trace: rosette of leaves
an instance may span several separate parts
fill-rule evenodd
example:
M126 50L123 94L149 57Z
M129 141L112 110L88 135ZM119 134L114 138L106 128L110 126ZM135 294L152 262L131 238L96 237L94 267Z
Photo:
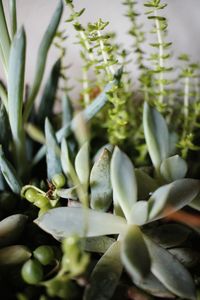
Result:
M170 251L166 248L178 245L187 239L188 232L184 227L175 225L175 233L169 229L172 235L179 236L179 242L176 238L172 241L167 240L167 247L159 238L154 225L158 220L162 220L190 203L200 193L200 185L198 180L188 178L184 178L187 169L184 161L177 156L169 158L170 148L163 150L162 128L167 132L165 121L159 112L145 104L144 113L144 125L149 122L148 131L145 127L145 135L149 152L158 175L155 180L140 170L135 170L128 156L115 146L110 163L106 158L109 151L105 149L89 173L87 152L85 144L81 149L75 160L75 167L70 163L65 141L63 145L63 150L61 154L62 165L65 173L73 179L75 172L82 190L86 192L89 182L91 187L90 202L90 208L85 208L85 204L65 207L53 208L35 220L39 227L51 234L57 239L61 240L75 234L86 239L86 250L104 253L94 268L89 279L90 284L86 287L84 299L110 299L113 295L121 276L123 267L126 269L135 285L153 295L161 297L172 297L177 296L181 298L196 299L194 279L186 268L174 254L175 250ZM109 195L108 200L112 192L114 214L106 212L110 204L106 199L105 195ZM138 195L141 195L141 186L145 191L144 198L138 200ZM117 239L112 239L107 235L118 235ZM147 231L151 227L154 233ZM110 168L110 178L108 174L108 168ZM81 199L80 190L77 195Z

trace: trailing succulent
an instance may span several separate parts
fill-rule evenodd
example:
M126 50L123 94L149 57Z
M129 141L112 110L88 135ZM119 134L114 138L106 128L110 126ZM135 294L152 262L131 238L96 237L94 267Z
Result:
M82 60L83 88L78 102L81 108L77 113L68 95L70 91L67 74L69 68L64 65L65 48L63 44L66 40L65 31L58 30L64 4L60 0L39 46L34 80L30 86L25 86L26 40L25 29L17 26L16 0L10 0L10 24L5 16L3 5L0 0L0 55L6 79L0 82L0 219L0 290L2 299L82 299L86 300L127 299L200 299L200 232L199 228L200 190L198 154L199 88L198 65L190 62L189 57L183 53L178 59L184 64L177 79L168 78L168 73L174 72L168 65L170 43L166 42L167 20L159 12L167 6L159 0L154 0L144 3L148 17L154 24L152 32L158 40L151 44L156 51L148 56L144 50L145 34L139 22L139 14L135 11L136 2L131 0L124 1L127 16L131 22L130 36L135 40L133 46L139 70L139 86L137 94L132 91L132 81L127 70L129 55L115 40L113 35L105 31L108 23L101 20L85 26L79 21L84 10L76 11L72 0L64 0L71 14L67 22L72 22L77 35ZM53 44L59 49L60 56L51 69L42 93L40 92L49 48ZM61 95L61 113L55 113L55 99ZM185 87L175 86L179 78ZM40 98L39 104L35 105L36 97ZM88 75L93 72L93 81ZM147 64L149 57L152 65Z

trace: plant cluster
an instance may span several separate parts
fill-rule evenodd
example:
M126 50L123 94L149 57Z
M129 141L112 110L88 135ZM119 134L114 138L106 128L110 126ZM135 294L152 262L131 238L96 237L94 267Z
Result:
M71 21L76 32L82 60L82 92L78 102L81 110L77 111L69 97L70 89L68 85L69 68L64 65L66 34L59 27L64 5L60 0L39 46L34 79L30 86L25 86L26 44L25 28L18 28L16 0L9 1L10 21L5 17L3 4L0 0L0 56L6 79L0 83L0 292L3 299L33 300L60 299L72 300L147 299L200 299L200 229L199 212L200 208L199 151L199 65L190 61L186 54L179 55L181 66L178 76L174 79L174 71L169 67L171 43L167 42L167 19L159 13L167 6L160 0L144 2L149 20L154 22L152 33L158 39L150 45L156 50L151 54L145 53L144 43L146 39L144 29L140 24L135 1L127 0L123 2L127 16L131 22L130 34L134 41L133 46L139 71L139 89L134 91L128 67L131 62L127 51L117 44L112 34L107 32L108 22L100 20L85 26L80 22L84 9L76 11L72 0L64 0L71 14L66 24ZM60 55L52 67L42 93L40 92L50 45L57 47ZM55 99L62 97L61 112L55 113ZM40 101L36 104L38 96Z

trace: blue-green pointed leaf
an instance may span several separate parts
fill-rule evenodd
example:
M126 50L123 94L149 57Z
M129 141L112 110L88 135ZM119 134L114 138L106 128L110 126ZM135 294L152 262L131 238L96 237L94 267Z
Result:
M54 104L56 97L57 90L60 74L61 65L61 61L59 58L53 66L48 79L47 80L41 99L41 101L38 110L37 118L38 122L42 127L42 129L46 118L50 118L52 117Z
M182 208L190 203L198 194L200 190L200 184L199 180L184 178L186 179L180 179L159 188L153 193L149 200L149 221L155 220L166 216Z
M179 155L175 155L175 156L170 157L163 160L160 167L160 173L165 180L169 182L175 181L175 180L184 178L187 172L187 164Z
M16 194L20 194L22 186L22 183L20 179L19 179L17 174L16 171L11 164L6 158L3 151L2 147L0 145L0 165L1 171L5 179L12 191Z
M110 165L111 155L109 151L105 148L103 152L99 158L95 163L91 171L90 176L90 183L91 195L90 204L93 209L101 210L105 211L110 207L112 200L112 190L110 178Z
M3 59L5 63L4 67L6 71L7 69L9 60L10 48L10 38L7 25L3 7L2 0L0 0L0 47L2 50Z
M148 250L150 254L152 263L151 268L152 273L156 276L161 283L170 291L179 297L185 299L189 299L194 300L196 299L196 295L194 282L190 274L184 266L171 254L166 250L155 243L151 240L145 236L145 241L147 244Z
M23 27L22 27L15 36L15 37L12 43L9 60L8 77L8 110L9 120L13 138L15 149L16 161L19 167L20 165L23 166L25 157L26 157L25 148L24 134L22 118L23 97L24 91L24 84L25 64L26 40L25 33Z
M112 295L113 295L119 281L122 271L122 265L120 257L120 242L115 242L106 252L101 258L98 262L93 271L89 280L90 284L86 289L83 299L86 300L107 300L111 299Z
M143 117L143 122L145 138L147 145L149 154L151 158L153 164L157 171L160 165L160 164L163 160L169 156L169 135L167 126L165 121L163 117L156 109L152 107L147 103L145 102L144 106Z
M72 105L70 99L67 95L64 95L62 99L62 125L63 127L67 125L67 127L70 123L72 119L73 114L73 110Z
M60 160L60 149L57 142L53 128L48 120L49 119L46 119L45 124L45 129L46 145L47 149L46 153L47 171L48 178L51 179L53 178L55 174L59 174L63 172L62 171Z
M62 14L63 8L63 4L61 0L59 0L58 6L57 7L52 17L45 33L40 44L37 57L35 74L33 84L30 91L30 95L28 99L25 108L24 115L24 119L26 122L28 118L30 113L35 99L37 95L42 82L44 72L47 58L47 55L52 42L57 30Z
M16 4L16 0L10 0L9 2L10 10L11 30L11 34L12 38L13 38L17 30L17 13Z
M126 154L121 151L118 147L115 147L115 148L111 161L111 181L114 195L123 211L128 221L130 218L130 213L132 205L137 201L137 184L133 165L132 163Z
M150 267L151 263L150 258L145 241L144 241L142 233L138 226L132 225L130 225L122 241L122 246L121 257L124 265L128 273L130 274L131 278L138 280L142 280L144 278L148 275L150 271Z
M49 233L59 240L69 236L73 234L77 234L82 237L86 236L91 237L107 235L112 234L118 234L124 232L127 226L126 222L123 218L115 216L111 214L88 209L86 212L83 208L62 207L58 207L50 210L46 213L34 221L36 222L40 228Z

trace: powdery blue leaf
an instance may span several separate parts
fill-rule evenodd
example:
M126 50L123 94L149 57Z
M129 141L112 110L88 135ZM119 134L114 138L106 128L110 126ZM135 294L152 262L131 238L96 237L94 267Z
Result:
M150 271L150 267L151 263L150 258L145 241L144 241L142 232L141 231L138 226L132 225L130 225L127 229L122 241L122 246L121 257L124 265L128 273L130 274L131 278L138 280L142 280L144 278L148 275Z
M143 118L143 122L145 138L147 145L149 154L151 158L153 164L157 171L159 168L160 164L163 160L169 156L169 135L167 126L165 121L163 117L156 109L152 107L151 107L146 101L144 105Z
M106 211L110 206L112 201L112 190L110 178L110 165L111 155L109 151L105 148L103 152L99 158L95 163L92 168L90 175L90 183L91 195L90 204L93 209Z
M118 147L115 147L115 148L111 161L111 180L114 196L122 209L128 221L130 218L130 213L132 206L137 200L137 184L133 165L132 163L126 154L121 151Z
M60 240L74 234L77 234L81 237L91 237L107 235L114 234L118 234L125 231L126 226L126 222L123 218L115 216L111 214L88 209L89 210L85 210L81 208L63 207L59 207L50 210L39 218L34 221L40 228L54 236L55 238Z
M180 179L159 188L153 193L149 200L149 221L156 220L160 218L164 217L180 209L191 202L198 194L200 190L200 182L199 180L184 178L186 179Z
M176 180L184 178L187 172L187 164L184 159L183 159L178 155L174 155L176 156L169 157L162 161L160 168L160 173L165 180L169 182L172 182Z
M151 268L152 273L156 276L161 283L170 291L176 295L181 298L194 300L196 299L196 295L194 282L190 274L184 266L171 254L166 250L155 243L151 240L145 236L145 241L147 244L148 250L150 254L152 263Z
M96 265L93 271L89 280L90 284L86 289L83 299L86 300L107 300L111 299L112 295L113 295L119 281L122 271L123 266L122 265L120 257L120 242L115 242L106 252L101 258Z

